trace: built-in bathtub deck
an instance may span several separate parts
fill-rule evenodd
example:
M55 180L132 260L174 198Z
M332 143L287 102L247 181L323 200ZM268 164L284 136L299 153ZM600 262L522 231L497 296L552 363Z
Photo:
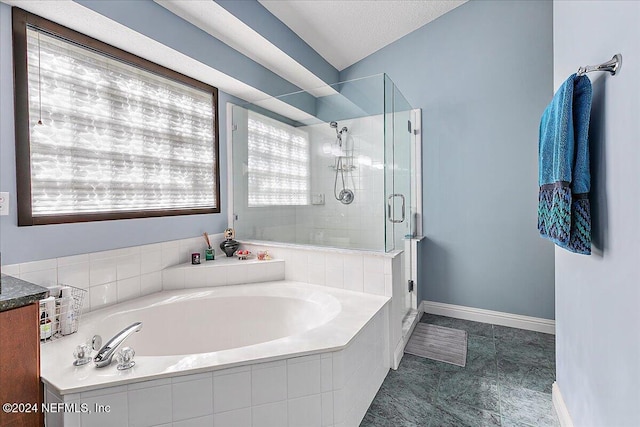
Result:
M56 389L60 395L89 391L104 387L181 375L225 369L253 363L260 363L324 352L343 350L358 333L389 301L387 297L359 294L342 290L288 281L253 284L161 292L92 312L83 317L77 333L42 345L41 352L42 380ZM219 351L166 356L136 356L137 365L131 370L117 371L115 362L107 368L98 369L92 364L76 367L72 365L74 348L99 331L107 330L117 332L127 325L112 322L119 314L149 306L190 298L197 299L238 295L247 298L256 293L260 295L291 297L301 299L327 295L334 298L340 305L340 312L329 322L292 337L285 337L262 343ZM157 336L159 342L171 340L164 336ZM104 342L111 337L104 334ZM129 315L130 320L137 317ZM140 334L146 333L144 327ZM173 322L171 318L164 322Z
M391 365L388 338L389 318L389 298L288 281L162 292L90 313L83 321L78 333L42 346L42 378L45 384L45 399L46 403L85 404L92 408L97 404L110 405L108 420L100 413L69 412L46 414L48 426L103 425L134 426L143 421L145 425L158 425L190 419L197 425L219 425L252 426L252 419L270 417L279 425L305 425L321 420L325 426L354 425L360 422ZM136 357L137 364L131 370L117 371L115 362L107 368L97 369L91 364L79 367L72 366L74 347L103 325L124 315L129 321L136 308L176 303L185 298L204 299L231 295L247 298L268 296L299 299L301 303L318 304L322 312L329 311L327 321L296 334L257 344L207 353ZM309 316L323 316L309 308ZM160 342L168 337L158 336Z

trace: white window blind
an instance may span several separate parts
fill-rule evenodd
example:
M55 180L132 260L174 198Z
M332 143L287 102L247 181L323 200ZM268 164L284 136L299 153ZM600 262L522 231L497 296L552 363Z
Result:
M134 211L165 211L217 207L214 111L213 94L136 67L29 27L27 33L32 213L34 218L55 215L104 213Z
M308 205L310 201L309 189L310 169L309 137L307 132L249 110L248 115L248 207L255 207L281 205Z

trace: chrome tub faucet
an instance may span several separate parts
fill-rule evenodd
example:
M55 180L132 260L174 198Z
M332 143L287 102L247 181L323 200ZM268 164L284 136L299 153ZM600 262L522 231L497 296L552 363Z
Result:
M141 330L142 326L142 322L136 322L125 328L108 341L98 352L94 359L95 364L97 368L105 367L111 364L113 356L120 345L132 334Z

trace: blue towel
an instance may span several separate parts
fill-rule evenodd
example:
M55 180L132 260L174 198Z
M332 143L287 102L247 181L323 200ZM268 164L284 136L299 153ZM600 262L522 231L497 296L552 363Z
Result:
M588 133L592 95L592 86L588 77L573 74L563 83L546 109L541 119L539 139L539 182L538 229L541 236L549 239L561 247L573 252L587 255L591 254L591 224L589 199L590 183Z

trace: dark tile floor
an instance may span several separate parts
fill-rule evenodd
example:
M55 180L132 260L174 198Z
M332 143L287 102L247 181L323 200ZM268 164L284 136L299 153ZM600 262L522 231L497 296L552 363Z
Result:
M411 355L405 354L397 371L390 371L361 423L361 427L449 426L454 427L498 426L511 427L533 426L538 427L560 427L551 402L551 389L555 376L555 337L552 335L428 314L425 314L420 321L468 331L467 363L464 368Z

